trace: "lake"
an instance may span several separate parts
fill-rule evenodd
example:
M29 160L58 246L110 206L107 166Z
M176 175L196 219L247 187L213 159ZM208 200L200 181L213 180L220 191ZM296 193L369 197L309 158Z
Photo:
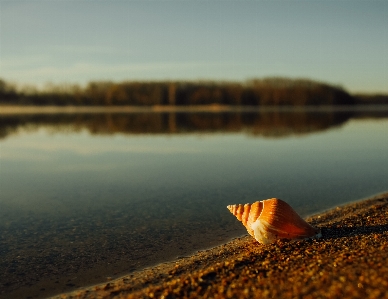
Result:
M179 112L15 114L0 114L0 298L40 298L107 280L162 262L174 260L223 243L246 233L245 229L226 208L228 204L252 202L276 196L288 202L300 215L305 216L388 190L388 106L366 108L318 109L265 109L252 111L206 112Z

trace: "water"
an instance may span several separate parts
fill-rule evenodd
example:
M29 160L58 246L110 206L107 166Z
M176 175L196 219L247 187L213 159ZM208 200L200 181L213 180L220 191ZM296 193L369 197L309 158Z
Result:
M228 204L249 202L274 197L286 199L303 217L335 206L388 190L388 113L386 108L373 111L351 110L332 111L328 110L316 111L291 110L241 113L147 113L24 115L1 115L0 120L0 298L25 298L27 294L33 298L39 298L98 282L161 262L170 260L223 243L246 232L243 227L226 208Z

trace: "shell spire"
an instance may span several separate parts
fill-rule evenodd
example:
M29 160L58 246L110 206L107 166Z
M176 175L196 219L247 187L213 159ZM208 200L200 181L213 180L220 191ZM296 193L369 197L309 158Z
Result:
M268 244L280 239L303 239L311 237L321 237L320 231L309 224L298 215L289 204L280 199L274 198L256 202L252 204L244 204L228 205L227 207L232 214L236 216L239 221L241 221L246 228L249 234L259 242L264 244Z

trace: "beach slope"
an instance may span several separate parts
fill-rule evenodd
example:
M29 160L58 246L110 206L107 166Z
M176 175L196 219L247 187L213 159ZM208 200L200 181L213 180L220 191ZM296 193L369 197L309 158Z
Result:
M322 238L295 242L279 241L270 245L261 245L249 236L236 239L226 244L168 263L163 264L99 285L56 296L55 298L216 298L388 298L388 192L370 199L336 208L327 212L308 218L308 222L322 230Z

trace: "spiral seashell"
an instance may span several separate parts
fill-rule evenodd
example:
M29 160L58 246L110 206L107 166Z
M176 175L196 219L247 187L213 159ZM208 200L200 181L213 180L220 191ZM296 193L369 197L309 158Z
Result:
M279 239L302 239L312 237L320 237L321 235L319 230L311 226L296 213L289 204L280 199L274 198L256 202L252 204L244 204L228 205L227 207L232 214L236 216L239 221L241 221L246 228L249 234L262 244L269 244Z

